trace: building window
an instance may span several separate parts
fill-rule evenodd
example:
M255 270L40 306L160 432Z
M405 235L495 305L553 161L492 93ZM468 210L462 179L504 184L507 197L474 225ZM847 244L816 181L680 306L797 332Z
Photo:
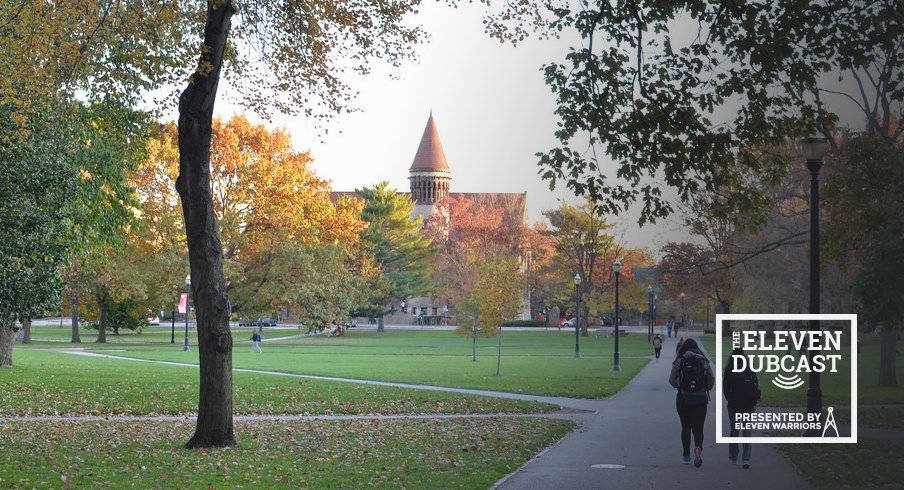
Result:
M437 307L433 307L432 310L432 314L433 316L437 316L438 314L438 309Z
M421 315L427 315L427 307L421 307L420 312Z

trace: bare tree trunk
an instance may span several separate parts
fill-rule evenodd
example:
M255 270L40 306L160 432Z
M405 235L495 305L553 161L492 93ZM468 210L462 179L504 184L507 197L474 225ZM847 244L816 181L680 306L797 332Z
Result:
M378 326L377 331L380 332L384 332L384 316L381 314L378 318Z
M725 300L720 298L718 301L720 307L721 313L726 314L730 314L731 312L730 303ZM723 322L723 326L726 334L730 334L732 330L731 329L731 320L727 320Z
M96 298L99 310L98 331L98 335L96 341L98 343L106 343L106 324L108 309L108 298L106 293L96 293Z
M178 130L179 137L180 173L175 186L181 198L187 238L192 282L191 286L195 305L200 363L200 390L198 414L195 433L185 445L190 448L231 446L235 444L233 422L232 377L232 353L233 341L228 322L229 307L222 264L223 254L213 209L210 184L210 150L212 117L218 83L232 17L236 10L231 0L219 1L208 0L203 46L199 64L192 81L180 96Z
M896 378L896 354L897 338L898 330L890 328L890 325L883 325L880 337L880 347L879 386L883 386L894 387L898 386Z
M472 361L476 361L476 340L477 336L476 332L472 332Z
M23 337L22 344L31 344L31 333L32 319L25 319L21 321L23 329Z
M11 318L0 318L0 366L12 366L12 357L16 334L14 330L15 320Z
M80 343L79 324L79 309L78 305L79 297L78 293L74 285L70 283L69 291L70 301L70 310L72 330L71 341L73 343Z

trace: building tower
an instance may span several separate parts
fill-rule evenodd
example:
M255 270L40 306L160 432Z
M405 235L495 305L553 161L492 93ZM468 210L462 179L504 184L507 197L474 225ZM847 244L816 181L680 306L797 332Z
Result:
M450 190L451 172L445 156L431 111L430 115L413 162L409 170L410 190L412 198L415 202L415 214L427 219L434 211L436 202L448 196Z

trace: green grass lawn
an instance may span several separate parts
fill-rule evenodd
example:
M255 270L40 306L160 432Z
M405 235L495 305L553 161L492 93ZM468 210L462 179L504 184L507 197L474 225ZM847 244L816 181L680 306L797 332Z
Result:
M503 338L501 377L496 375L497 338L481 338L478 343L478 362L471 361L471 340L446 331L388 331L380 334L373 330L350 329L345 336L336 338L318 336L263 343L264 354L250 354L249 331L237 331L233 357L234 367L296 373L455 387L483 389L542 395L585 397L590 398L611 396L619 391L648 363L651 352L644 335L627 335L620 339L621 373L612 372L613 338L581 337L581 359L574 358L574 335L562 332L505 332ZM179 344L153 342L148 344L135 343L135 339L147 333L112 339L110 345L83 344L79 347L94 349L116 349L115 355L147 359L197 363L197 348L183 353ZM270 331L264 330L265 338L292 335L294 330ZM37 343L30 347L57 348L71 346L64 343ZM17 346L17 353L24 351Z
M842 444L825 444L777 445L778 449L786 455L804 474L816 488L834 489L839 488L899 488L904 480L904 467L900 463L900 455L904 453L904 443L860 438L856 445Z
M230 487L263 488L284 487L353 488L382 487L405 488L486 488L572 429L570 422L536 419L495 418L446 420L379 420L271 422L236 422L237 447L217 450L183 450L178 446L192 435L192 422L100 423L0 423L0 488L125 488L225 488Z
M0 416L29 415L88 414L94 415L121 414L139 415L192 413L197 409L198 391L198 371L193 368L78 356L23 348L15 353L15 366L0 369ZM548 411L556 408L548 404L437 392L293 378L236 372L234 376L234 410L236 414L346 414L481 413L523 413Z

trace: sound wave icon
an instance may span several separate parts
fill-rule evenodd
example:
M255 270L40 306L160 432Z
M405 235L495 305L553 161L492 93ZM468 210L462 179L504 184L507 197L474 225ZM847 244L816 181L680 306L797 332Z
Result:
M804 381L797 376L796 374L792 376L788 377L778 374L772 381L773 384L779 388L789 390L795 389L803 385Z

